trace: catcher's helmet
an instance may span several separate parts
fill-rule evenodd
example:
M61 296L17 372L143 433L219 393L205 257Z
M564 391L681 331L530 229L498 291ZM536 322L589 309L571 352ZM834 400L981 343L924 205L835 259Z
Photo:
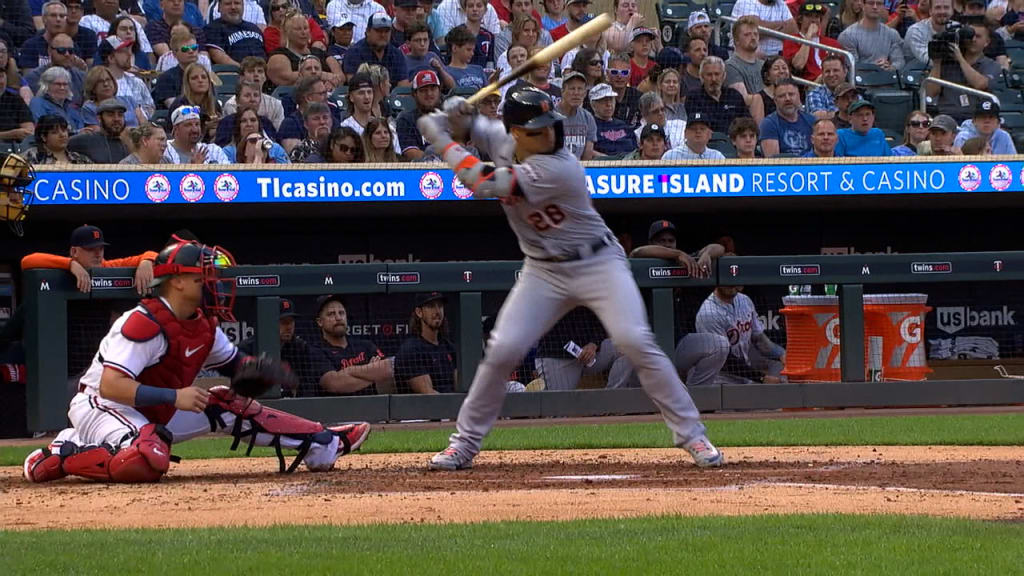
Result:
M206 312L216 315L225 321L235 321L232 311L236 286L234 278L221 278L221 271L234 265L234 258L229 252L217 246L208 246L193 242L175 242L165 247L158 255L154 263L154 278L150 286L156 287L166 279L179 274L199 274L203 282L203 299L202 306Z
M21 156L14 154L0 154L0 221L7 221L9 226L14 233L20 237L23 233L22 223L26 217L32 200L34 196L31 191L27 189L34 179L34 172L30 164Z
M532 86L525 86L511 90L506 99L503 110L503 117L506 127L515 126L520 126L527 129L535 129L553 125L562 121L566 118L555 110L550 95Z

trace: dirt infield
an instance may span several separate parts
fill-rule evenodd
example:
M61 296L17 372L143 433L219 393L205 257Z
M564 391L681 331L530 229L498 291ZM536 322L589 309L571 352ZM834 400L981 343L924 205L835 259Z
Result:
M797 447L791 448L732 448L725 451L731 465L719 470L699 470L690 465L684 453L672 449L485 452L477 460L475 469L453 473L426 472L426 454L354 455L340 459L335 472L320 474L301 472L288 476L275 475L276 460L264 458L184 461L158 485L115 486L68 479L45 485L31 485L22 480L20 467L0 468L0 525L10 529L263 525L281 523L418 523L517 520L546 520L662 514L731 515L809 512L918 514L1024 521L1024 447Z

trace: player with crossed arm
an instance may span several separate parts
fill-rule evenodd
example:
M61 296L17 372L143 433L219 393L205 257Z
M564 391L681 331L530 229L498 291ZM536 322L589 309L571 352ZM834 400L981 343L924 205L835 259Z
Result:
M359 447L370 431L367 423L350 424L333 428L264 406L223 386L207 390L194 386L194 379L201 369L215 370L227 376L258 371L270 378L287 373L267 359L243 356L218 326L218 318L233 322L234 280L220 278L220 269L234 264L229 253L192 242L176 242L164 248L155 260L153 285L159 296L142 300L139 305L122 315L103 339L89 369L80 380L78 394L72 399L68 414L73 427L63 430L48 447L31 452L24 462L24 476L31 482L47 482L72 474L100 481L129 483L158 481L169 469L171 442L188 440L215 430L230 434L237 440L247 439L251 445L276 446L282 472L286 470L281 447L298 450L298 456L287 471L292 472L302 460L310 470L330 470L338 457Z
M698 466L722 466L723 456L707 438L698 411L667 356L655 344L642 299L622 249L593 206L581 163L564 147L563 116L554 110L549 95L533 87L518 87L509 91L504 107L504 124L473 113L466 101L455 97L446 103L446 111L424 115L418 123L421 133L439 150L460 179L479 198L498 198L525 257L522 273L501 308L485 354L458 415L457 432L450 437L450 446L430 459L430 469L449 470L468 469L499 414L506 392L505 379L534 343L571 309L581 304L595 311L617 349L631 360L643 386L662 413L676 444L689 452ZM458 132L469 130L474 144L494 161L494 166L486 165L453 140L451 130Z
M785 359L785 349L771 341L764 332L752 300L741 292L741 286L719 286L703 301L696 318L697 333L707 333L725 336L730 343L730 352L717 381L724 384L741 384L759 381L768 384L781 383L780 375Z

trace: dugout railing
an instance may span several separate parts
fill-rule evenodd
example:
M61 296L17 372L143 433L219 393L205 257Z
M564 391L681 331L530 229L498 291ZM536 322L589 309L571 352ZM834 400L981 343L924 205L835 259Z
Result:
M1024 280L1024 252L967 253L738 257L721 258L709 279L690 278L682 268L660 260L631 260L636 283L649 294L650 314L657 341L665 350L672 350L676 337L673 290L677 288L709 289L716 285L779 286L798 284L838 284L842 382L770 384L698 387L690 390L701 411L796 408L1024 404L1024 384L1015 379L931 380L903 382L865 382L863 297L865 286L959 282L1010 282ZM483 354L480 346L482 294L510 290L523 263L510 262L396 263L330 265L240 266L231 271L238 280L238 298L255 298L256 348L276 358L279 353L278 326L280 297L328 294L397 294L440 290L450 296L449 307L456 307L454 326L460 386L467 387ZM72 275L60 270L29 270L24 273L25 339L28 373L27 420L30 431L55 430L65 426L67 406L69 303L86 300L124 300L138 297L129 286L133 271L128 269L94 269L94 289L87 295L76 290ZM352 420L388 421L455 418L465 393L430 395L397 395L276 399L267 402L324 422ZM640 389L509 393L502 413L506 417L545 417L651 413L657 410Z

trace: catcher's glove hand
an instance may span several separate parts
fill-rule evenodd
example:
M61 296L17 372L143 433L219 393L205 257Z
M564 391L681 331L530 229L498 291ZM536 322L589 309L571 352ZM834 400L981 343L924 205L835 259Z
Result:
M231 389L240 396L251 398L257 398L263 395L277 383L284 387L296 387L296 377L285 365L262 354L258 357L248 356L242 359L241 363L234 373L231 383Z

